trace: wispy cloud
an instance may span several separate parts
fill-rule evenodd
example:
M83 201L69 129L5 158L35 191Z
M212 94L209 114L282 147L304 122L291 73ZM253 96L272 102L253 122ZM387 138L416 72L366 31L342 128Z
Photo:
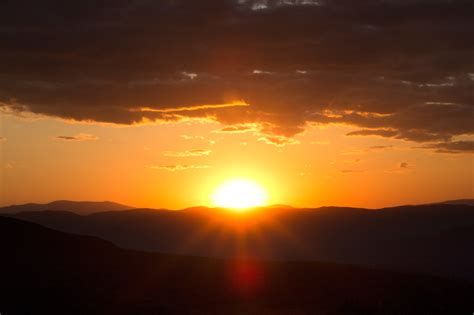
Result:
M353 131L346 134L348 136L370 136L389 137L393 137L397 135L398 133L397 131L389 129L363 129L361 130Z
M193 80L198 76L198 74L190 72L188 72L184 71L183 73L182 71L182 75L187 78Z
M208 165L182 165L176 164L178 165L162 165L152 166L148 166L148 168L152 169L169 171L171 172L188 170L191 169L206 169L212 167Z
M298 144L300 143L299 141L295 139L290 137L280 136L274 136L264 135L257 140L262 141L268 144L270 144L282 147L282 146Z
M67 141L91 141L100 139L97 136L89 134L81 133L80 134L69 136L64 135L56 136L55 139Z
M361 162L361 159L357 158L355 159L346 160L343 162L348 163L357 163Z
M327 145L331 143L328 141L311 141L310 144L317 145Z
M199 149L194 149L196 150L178 151L180 152L172 151L167 151L163 152L164 157L165 156L172 157L187 157L204 156L208 156L212 151L213 150Z
M174 108L158 109L147 107L134 108L130 109L130 112L146 112L165 113L169 113L189 111L194 111L208 109L215 109L233 107L246 107L251 105L242 101L237 101L239 102L234 102L223 104L195 105L197 106L187 106Z
M257 129L255 125L251 124L243 124L241 125L236 125L228 126L218 130L213 131L213 132L218 133L242 133L254 131L257 131Z
M376 146L371 146L367 149L372 150L384 150L393 148L393 145L374 145Z
M347 174L352 173L361 173L364 171L360 170L344 169L345 170L341 170L341 173Z
M252 74L256 74L256 75L261 74L265 74L269 75L274 73L271 73L273 72L267 71L262 70L256 69L254 70L253 70Z
M180 136L182 139L187 140L197 139L201 140L205 140L205 137L204 136L194 135L188 135L184 134Z

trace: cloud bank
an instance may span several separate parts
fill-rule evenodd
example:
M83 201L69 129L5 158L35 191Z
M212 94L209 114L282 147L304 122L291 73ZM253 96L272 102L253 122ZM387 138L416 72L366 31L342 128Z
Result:
M250 123L261 127L263 141L283 145L310 125L345 124L361 129L349 135L386 137L410 141L439 143L435 150L455 151L456 135L473 135L474 75L474 9L471 0L418 0L414 1L380 0L355 1L343 0L209 0L197 1L185 0L79 1L60 4L51 0L41 1L7 1L0 13L0 107L5 111L18 113L27 112L73 120L124 124L172 122L190 119L211 119L226 124L229 132L245 131L239 127Z
M453 142L443 143L428 144L421 147L421 148L430 149L434 149L439 153L474 153L474 141L457 141Z

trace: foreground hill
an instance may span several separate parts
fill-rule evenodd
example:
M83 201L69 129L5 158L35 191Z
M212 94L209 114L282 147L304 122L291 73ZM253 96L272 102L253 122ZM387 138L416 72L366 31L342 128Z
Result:
M79 214L85 215L98 212L111 211L120 211L134 209L128 206L112 202L105 201L101 202L79 201L75 201L59 200L46 204L37 204L33 203L21 205L13 205L0 208L0 214L13 214L21 212L38 211L67 211Z
M315 209L275 208L261 208L244 215L231 213L223 209L194 208L178 211L139 209L117 212L105 212L82 216L67 212L44 211L19 213L14 217L34 222L62 231L99 237L111 241L120 247L139 250L214 257L247 257L289 260L319 260L379 267L397 271L423 272L434 275L474 280L474 252L471 247L474 242L474 207L466 205L434 204L418 206L407 206L375 210L329 207Z
M400 274L327 263L310 262L269 262L246 260L221 260L146 253L121 249L108 242L92 237L72 235L51 230L35 224L0 216L0 246L4 259L0 259L0 309L3 314L223 314L460 314L470 314L474 306L474 288L470 284L424 276Z

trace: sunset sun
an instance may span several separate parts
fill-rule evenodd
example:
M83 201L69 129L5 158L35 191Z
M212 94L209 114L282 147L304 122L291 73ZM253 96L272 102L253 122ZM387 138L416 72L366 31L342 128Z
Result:
M216 189L212 195L212 201L215 206L228 208L242 211L248 208L266 205L268 198L267 193L264 188L257 183L250 180L242 179L235 180L230 180L225 182L218 187Z

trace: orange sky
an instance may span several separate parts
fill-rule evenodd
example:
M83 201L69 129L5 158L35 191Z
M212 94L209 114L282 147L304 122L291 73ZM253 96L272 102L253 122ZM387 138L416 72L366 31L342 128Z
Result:
M82 200L110 200L134 206L176 209L199 205L212 206L211 195L217 186L229 179L244 178L256 181L268 191L270 204L287 204L300 207L312 207L326 205L345 205L367 207L376 207L474 197L473 184L473 154L436 153L432 150L420 148L416 143L373 136L346 136L356 128L345 125L331 125L308 127L305 132L294 137L293 143L280 146L266 142L256 130L236 133L218 131L226 126L207 120L162 124L151 124L136 126L121 126L109 124L70 122L58 119L37 116L23 117L4 113L0 120L1 152L0 205L34 202L41 203L59 199Z
M134 206L176 208L212 204L210 197L215 189L225 181L242 178L257 182L269 192L269 202L311 207L329 205L376 207L474 197L474 93L474 54L471 4L465 1L419 0L415 1L223 0L133 1L70 1L64 6L54 2L8 3L1 12L0 55L0 205L68 199L75 200L110 200Z

